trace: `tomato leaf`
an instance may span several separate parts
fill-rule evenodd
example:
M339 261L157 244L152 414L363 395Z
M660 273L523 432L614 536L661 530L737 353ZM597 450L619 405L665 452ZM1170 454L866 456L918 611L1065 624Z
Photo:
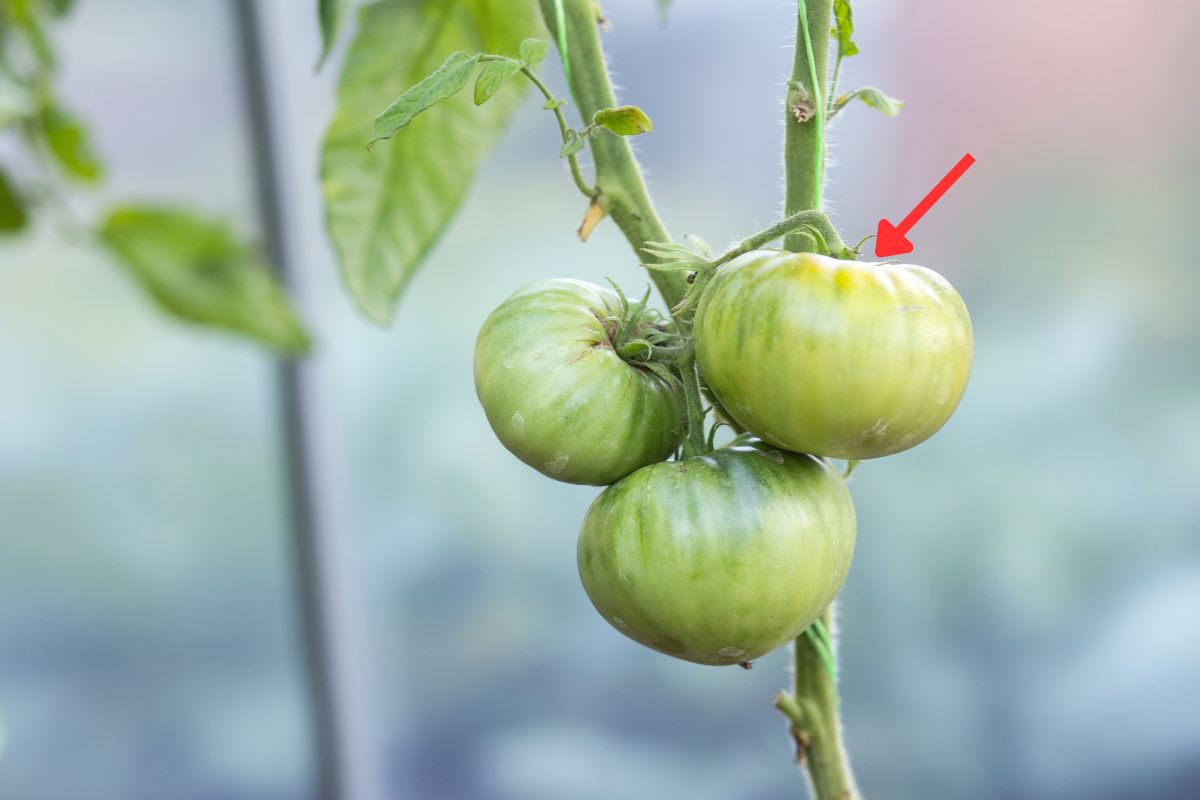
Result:
M527 66L532 66L537 64L544 60L548 53L550 45L549 41L542 39L530 38L523 41L519 47L519 55L522 62Z
M525 38L545 34L536 3L531 0L385 0L364 7L357 36L349 47L339 89L338 106L323 147L322 178L328 229L351 294L369 318L386 323L408 280L457 210L480 163L498 139L522 97L519 91L503 92L478 109L465 94L445 101L390 141L379 143L370 151L364 145L372 133L372 116L389 101L437 68L448 53L456 51L514 53Z
M318 69L325 63L335 44L351 5L351 0L318 0L318 17L322 39L322 49L317 65Z
M493 97L497 91L514 78L520 71L522 66L520 62L507 59L485 62L481 69L474 88L474 101L476 105L481 105Z
M40 130L49 151L65 175L85 183L95 183L103 177L103 165L94 147L89 133L82 120L52 104L45 104L39 114Z
M416 116L442 101L451 98L466 86L479 60L479 54L469 55L463 51L453 54L433 73L406 91L382 112L375 120L374 141L389 138L399 130L411 123Z
M28 219L24 201L5 170L0 169L0 235L12 234L21 231L26 227Z
M226 226L177 209L126 206L113 209L100 228L100 237L134 279L168 312L184 320L232 330L262 341L285 353L305 352L311 342L271 269L255 249L236 240Z
M874 87L864 87L842 95L836 99L832 111L834 115L852 101L856 99L888 116L896 116L904 106L904 102L890 97Z
M850 0L834 0L834 8L835 26L832 31L833 38L837 41L839 50L839 57L850 57L859 53L860 49L853 40L854 27Z
M649 117L639 108L635 106L625 106L618 108L605 108L596 112L593 118L593 123L621 136L635 136L653 131L653 125Z
M572 129L568 129L565 140L560 150L560 158L565 158L577 154L583 149L585 142L584 138L579 131Z

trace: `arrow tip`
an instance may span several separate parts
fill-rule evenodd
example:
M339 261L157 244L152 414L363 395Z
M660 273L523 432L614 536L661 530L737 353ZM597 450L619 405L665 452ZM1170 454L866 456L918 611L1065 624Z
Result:
M886 219L879 220L875 245L875 251L876 257L881 259L911 253L914 248L913 244L908 240L902 232Z

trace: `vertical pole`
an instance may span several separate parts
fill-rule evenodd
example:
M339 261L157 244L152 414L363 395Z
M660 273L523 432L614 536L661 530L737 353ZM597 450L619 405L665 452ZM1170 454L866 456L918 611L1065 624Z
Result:
M293 570L305 681L312 721L314 760L314 797L320 800L363 800L372 796L367 728L354 700L347 627L346 597L339 591L338 550L333 529L321 503L328 489L320 478L319 441L311 369L294 360L284 360L277 366L277 388L286 471L286 489L293 542ZM284 283L294 290L298 283L298 274L288 254L282 182L275 160L278 141L273 125L268 61L257 0L231 0L238 38L246 117L251 140L257 205L265 246Z

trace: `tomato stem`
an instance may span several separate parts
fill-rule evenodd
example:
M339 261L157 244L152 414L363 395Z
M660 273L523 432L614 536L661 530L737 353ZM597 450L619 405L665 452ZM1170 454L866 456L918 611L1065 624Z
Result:
M568 86L581 120L586 125L591 123L597 110L619 106L601 44L594 0L539 0L543 18L562 54L562 43L567 42L570 67ZM650 198L642 173L626 137L609 135L588 138L588 143L595 165L597 194L595 200L618 226L636 253L648 242L667 242L672 241ZM687 287L682 274L656 271L651 277L669 308L679 304ZM561 26L558 9L562 5Z
M584 124L591 124L597 110L619 106L601 44L594 0L539 0L543 18L565 62L570 62L565 75L576 108ZM595 165L595 202L614 220L636 253L641 254L643 246L651 242L670 242L671 238L651 201L642 173L627 138L620 136L603 135L587 139ZM684 454L705 452L704 412L698 375L693 358L678 360L673 369L682 384L688 416L684 447ZM678 334L688 334L688 323L680 304L690 286L681 272L651 271L651 278L674 317ZM651 260L661 261L661 257L650 255Z
M815 800L857 800L861 797L850 769L842 736L836 674L836 633L833 623L834 609L832 604L819 619L826 632L820 648L804 633L793 642L793 691L780 693L775 705L790 721L789 730L796 744L798 759L806 768ZM786 193L785 207L788 220L822 210L825 158L826 101L824 97L834 0L798 0L797 44L788 93L785 144ZM786 236L783 247L794 252L813 251L818 236L842 256L846 247L832 225L811 224L812 235L802 226Z
M536 74L529 66L523 66L521 71L533 84L546 99L548 105L555 115L560 128L562 139L565 144L568 140L570 127L561 109L562 104L549 88ZM582 173L577 154L571 153L567 158L572 177L578 189L588 198L594 200L598 194L598 190L587 183Z
M695 356L694 353L678 363L677 368L683 387L686 404L687 426L683 442L683 455L685 459L707 454L710 450L704 424L706 415L700 389Z
M788 87L785 126L785 166L787 177L785 205L785 217L801 211L821 209L823 202L825 152L824 135L825 123L824 92L832 19L832 0L798 0L798 25L794 64ZM794 232L785 242L785 248L797 252L809 249L807 236Z

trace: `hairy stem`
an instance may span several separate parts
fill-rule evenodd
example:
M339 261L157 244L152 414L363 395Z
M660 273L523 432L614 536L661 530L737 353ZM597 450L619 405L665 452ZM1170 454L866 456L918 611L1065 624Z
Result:
M543 16L564 61L564 73L574 102L584 125L590 125L597 111L618 105L600 38L595 0L539 0ZM671 238L651 201L644 178L629 143L624 137L600 131L589 139L596 175L594 202L612 218L640 259L644 256L642 247L650 242L670 242ZM693 360L684 360L679 371L687 404L687 432L685 436L684 455L691 456L704 451L704 414L698 373ZM685 276L678 272L651 271L650 276L668 308L676 309L689 287ZM687 322L681 310L672 312L680 333L687 331Z
M815 800L858 800L860 796L849 765L842 736L836 676L834 614L832 605L820 618L828 633L829 652L823 653L809 637L802 635L793 643L794 675L792 692L781 693L775 706L790 719L790 730L797 746L797 756L806 768ZM786 216L790 218L807 211L822 210L825 156L824 129L826 123L824 89L826 84L833 0L798 0L798 29L793 70L788 90L785 144L786 190ZM811 248L812 238L799 231L785 238L785 249L800 251Z
M813 796L817 800L860 800L861 796L847 761L841 727L836 679L825 660L837 653L823 654L810 637L803 635L794 642L794 687L791 693L783 692L776 700L776 706L790 721L789 729L797 747L797 758L807 769ZM825 611L820 620L828 631L830 643L835 640L833 619L834 611L832 607Z
M596 201L613 220L640 257L642 246L648 242L667 242L671 240L650 199L643 176L627 139L601 130L589 140L596 171ZM567 44L565 58L570 92L584 125L590 124L596 111L618 105L600 40L594 0L560 0L565 31L560 29L555 0L539 0L546 24L562 53L563 43ZM668 307L675 307L683 296L687 286L683 276L677 273L652 272L651 277Z
M690 458L703 455L709 451L704 429L704 419L705 415L698 377L695 357L693 353L679 363L678 368L683 385L687 411L687 428L683 443L683 458Z
M711 264L713 268L717 267L749 252L759 249L777 239L811 227L821 234L828 246L836 253L845 248L845 244L836 228L832 224L824 212L817 210L805 210L792 215L776 224L747 238Z
M824 133L826 120L824 90L826 82L832 15L832 0L798 0L798 28L793 69L788 85L786 108L784 153L786 176L785 216L791 216L801 211L822 209L825 154ZM806 250L811 240L802 234L792 234L785 242L785 249L796 251Z

